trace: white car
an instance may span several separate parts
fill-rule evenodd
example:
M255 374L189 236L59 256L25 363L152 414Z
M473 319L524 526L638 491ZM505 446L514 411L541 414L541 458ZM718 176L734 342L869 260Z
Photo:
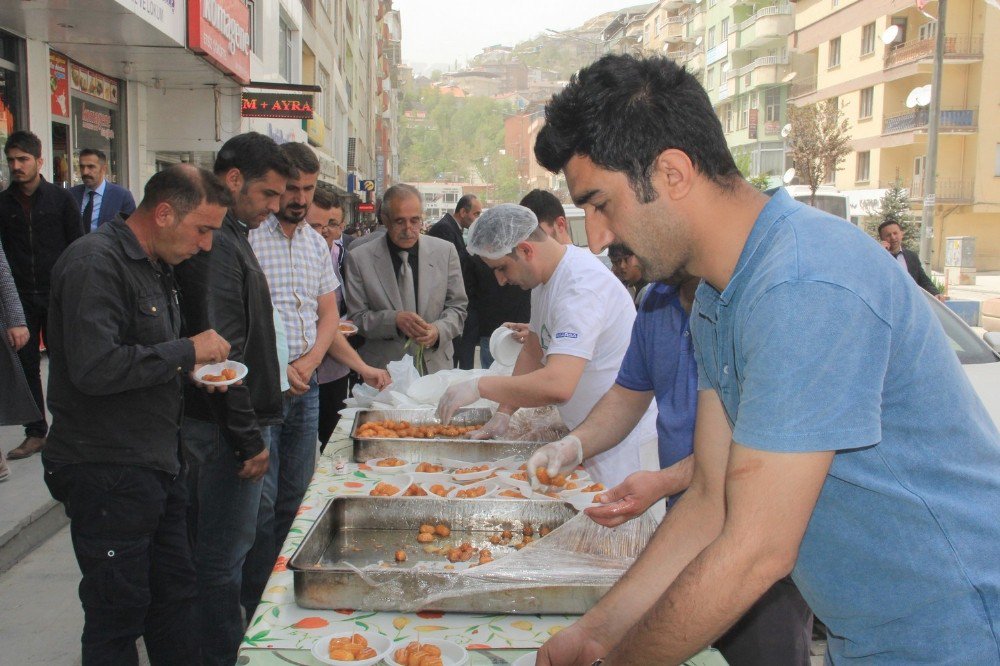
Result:
M987 333L984 340L948 307L929 294L926 294L932 309L938 318L970 381L994 422L1000 429L1000 355L993 346L1000 347L1000 333Z

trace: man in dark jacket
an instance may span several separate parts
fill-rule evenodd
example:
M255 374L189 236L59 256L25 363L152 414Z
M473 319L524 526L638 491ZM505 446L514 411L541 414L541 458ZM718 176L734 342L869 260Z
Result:
M894 221L885 221L879 225L878 232L881 243L909 274L919 286L933 295L940 300L945 300L924 270L917 254L903 247L904 233L900 224Z
M70 521L73 548L83 577L78 590L85 616L82 638L82 664L137 664L136 640L142 635L152 664L197 664L200 640L191 630L197 588L185 522L186 492L178 445L184 385L195 364L223 361L230 345L211 329L183 338L180 333L181 318L171 267L203 249L209 249L230 197L211 172L188 165L177 165L154 175L147 184L142 204L128 220L112 220L67 250L53 268L49 336L50 367L49 400L53 419L50 437L42 455L46 483L54 499L63 502Z
M464 324L462 336L454 341L454 366L463 369L474 369L474 355L479 336L477 305L472 299L472 295L475 291L476 272L472 263L472 258L467 250L463 236L463 230L470 228L482 212L483 208L481 203L475 195L468 194L461 197L457 203L454 215L447 213L428 230L427 234L451 242L457 249L461 266L466 293L469 297L468 315Z
M41 175L41 142L37 136L27 131L18 131L10 135L5 144L4 150L13 183L0 194L0 239L4 246L24 312L30 338L18 353L33 396L42 418L25 425L25 440L7 455L12 460L26 458L43 449L48 431L40 373L40 336L47 336L47 321L51 270L57 259L70 244L82 235L79 209L68 191L46 181Z
M291 169L272 139L253 132L235 136L222 146L213 169L235 200L225 217L221 230L215 231L211 251L200 253L177 267L177 276L182 291L185 326L192 330L215 329L231 344L230 359L245 364L249 370L242 386L232 386L227 393L207 395L193 388L187 391L182 431L185 459L190 466L190 514L198 576L198 618L203 664L233 664L243 632L240 604L244 562L253 544L262 490L261 478L268 469L268 426L281 422L282 397L273 314L268 284L248 240L248 232L276 211ZM269 547L270 559L247 571L271 570L275 547Z

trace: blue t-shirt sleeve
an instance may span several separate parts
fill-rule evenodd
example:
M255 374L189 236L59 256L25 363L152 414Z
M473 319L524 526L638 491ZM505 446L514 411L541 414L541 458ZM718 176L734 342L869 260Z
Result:
M648 371L648 366L644 346L645 317L640 309L635 320L631 334L631 340L624 357L617 377L616 383L627 389L635 391L652 391L654 387Z
M881 440L881 412L883 384L887 368L891 328L859 296L847 289L831 283L799 281L782 283L768 291L753 307L738 335L743 359L741 396L733 437L736 442L755 449L783 452L843 450L875 445Z

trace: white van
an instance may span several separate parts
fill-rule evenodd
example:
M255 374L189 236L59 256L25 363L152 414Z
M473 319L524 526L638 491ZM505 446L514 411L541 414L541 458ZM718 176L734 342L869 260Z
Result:
M812 196L810 188L805 185L789 185L783 187L793 199L815 207L849 221L848 212L848 197L832 186L822 185L816 190L815 204L811 204ZM765 194L771 195L781 188L777 187L765 189Z
M569 231L573 244L579 247L588 248L588 244L585 227L585 213L582 209L573 205L568 205L564 204L563 206L568 224ZM608 257L608 252L606 247L596 256L610 269L611 263Z

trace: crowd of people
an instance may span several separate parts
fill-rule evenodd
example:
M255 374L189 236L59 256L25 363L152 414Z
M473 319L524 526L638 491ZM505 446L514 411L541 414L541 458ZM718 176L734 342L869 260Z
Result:
M484 397L499 407L473 438L503 438L517 409L554 405L570 433L539 448L527 463L532 482L582 466L611 490L586 515L611 528L650 510L662 524L631 569L594 608L541 647L539 665L678 663L713 643L731 664L808 664L814 612L825 624L833 663L1000 663L1000 524L994 519L1000 490L1000 434L971 387L920 289L898 225L880 228L885 250L853 226L779 193L768 198L740 177L706 93L691 75L667 59L608 56L585 68L550 103L534 150L542 166L564 174L574 203L585 210L590 249L609 248L612 273L590 251L574 246L561 202L543 189L489 209L469 194L425 233L421 195L411 184L395 184L381 196L378 230L357 238L345 233L343 203L319 183L320 164L310 147L247 132L223 144L212 170L174 165L149 178L139 205L106 178L107 161L98 150L80 153L84 184L67 192L41 178L41 142L29 132L14 132L4 147L14 183L0 196L0 322L5 330L3 422L28 424L11 460L41 453L51 495L65 504L82 579L84 664L134 664L140 635L154 664L231 664L353 381L386 388L388 364L410 353L427 373L458 368L490 367L489 334L506 323L522 346L512 373L478 375L449 385L436 408L442 422ZM226 387L198 380L198 367L228 360L246 365L247 377ZM39 369L39 336L50 352L47 403L43 398ZM354 323L356 336L340 328L342 316Z

